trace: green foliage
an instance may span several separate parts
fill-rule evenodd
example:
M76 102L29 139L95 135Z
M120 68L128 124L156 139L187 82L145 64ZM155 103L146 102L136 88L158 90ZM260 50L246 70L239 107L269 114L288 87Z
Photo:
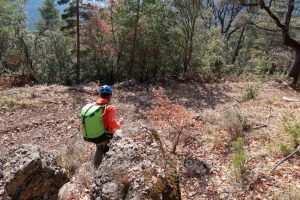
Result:
M59 27L59 22L60 20L59 15L59 11L56 7L56 5L55 0L44 0L43 4L39 9L41 15L41 19L37 22L37 27L40 32L40 33L44 33L47 30L53 31L58 29Z
M204 71L208 72L218 76L218 77L222 75L222 71L226 65L224 57L225 56L224 52L225 44L222 39L218 31L216 30L210 33L212 34L209 38L207 42L207 44L205 52L203 56L203 61L202 59Z
M243 91L242 97L241 101L242 99L242 103L243 102L247 101L251 99L255 99L258 93L259 89L260 88L256 85L246 85L246 86Z
M283 117L282 122L284 129L287 133L291 136L294 143L295 147L298 147L300 143L300 115L294 115L289 118L285 117Z
M135 79L141 82L158 79L165 76L176 75L200 76L221 78L228 76L261 77L269 79L276 78L278 70L282 74L290 63L290 54L282 54L285 50L280 42L282 35L273 32L267 33L249 24L249 20L262 27L273 29L275 25L266 13L260 12L256 8L244 9L236 2L221 2L225 9L225 17L222 22L222 16L217 16L219 6L199 1L171 1L157 0L153 1L131 0L112 0L98 6L83 5L80 1L80 40L81 44L80 61L80 76L82 83L97 80L108 83L131 79ZM24 74L30 74L31 79L41 83L51 83L74 84L76 65L76 0L59 0L57 4L64 4L66 7L60 19L54 0L45 0L40 10L42 18L37 24L40 35L27 28L25 15L23 11L24 0L14 1L0 0L0 76L4 76L17 73ZM254 89L250 88L244 99L252 99L255 95ZM292 34L296 35L296 29L293 27ZM238 12L231 17L231 11Z
M277 145L279 149L278 149L280 154L284 156L286 156L290 154L294 149L290 146L280 141Z
M58 32L47 31L42 35L35 35L34 40L32 44L33 48L33 60L34 68L36 72L36 75L40 83L57 83L66 84L70 85L70 84L74 83L74 58L69 50L72 48L71 43L68 42L67 38L62 35L62 33Z
M0 101L2 106L7 106L12 107L16 105L17 103L17 101L13 98L8 98L10 97L6 98L5 98Z
M237 137L236 139L231 142L232 148L232 154L231 167L232 173L235 179L238 180L244 177L246 171L245 164L247 157L246 150L245 152L244 147L245 145L243 140L242 137Z
M14 107L17 106L23 108L35 107L34 106L34 105L24 99L18 99L10 97L6 97L2 99L0 99L0 106Z
M255 49L251 49L250 53L250 57L251 57L247 62L247 72L253 73L259 75L268 74L272 66L272 61L270 57L265 53L265 51Z

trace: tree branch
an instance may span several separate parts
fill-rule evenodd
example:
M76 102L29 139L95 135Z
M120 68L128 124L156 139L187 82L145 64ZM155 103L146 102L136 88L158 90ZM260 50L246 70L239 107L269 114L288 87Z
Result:
M277 26L282 29L285 29L285 27L280 21L278 17L276 16L275 15L270 9L270 8L266 6L264 0L260 0L260 5L261 9L264 9L268 14L276 23Z
M271 11L270 7L266 6L264 0L259 0L259 3L251 3L249 4L243 2L243 0L240 0L240 1L242 5L251 6L258 6L258 4L259 4L260 8L266 11L270 17L274 20L278 28L279 27L281 29L283 40L285 45L295 49L298 48L299 48L300 44L299 42L292 38L291 37L289 34L289 27L293 10L294 8L294 0L289 0L288 5L288 10L285 15L285 22L286 23L282 24L279 18ZM268 5L271 6L271 4Z
M246 3L242 0L240 0L241 5L246 6L253 7L258 6L261 4L259 3Z
M271 169L269 173L271 173L281 164L286 160L287 160L292 156L298 152L300 152L300 146L298 146L297 149L283 159Z
M266 31L275 32L279 32L280 30L269 29L267 28L261 27L256 24L252 22L249 24L252 25L259 29Z
M294 0L289 0L288 3L288 9L285 15L285 25L284 23L287 32L289 31L288 28L290 24L291 19L294 8Z

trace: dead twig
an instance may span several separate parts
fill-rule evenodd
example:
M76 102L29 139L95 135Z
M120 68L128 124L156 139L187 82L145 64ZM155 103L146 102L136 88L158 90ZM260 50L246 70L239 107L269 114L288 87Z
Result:
M269 113L267 119L270 119L272 116L272 107L269 108Z
M271 169L269 173L271 173L281 164L285 161L287 160L292 156L298 152L300 152L300 146L298 146L297 149L290 154L284 158L277 164Z

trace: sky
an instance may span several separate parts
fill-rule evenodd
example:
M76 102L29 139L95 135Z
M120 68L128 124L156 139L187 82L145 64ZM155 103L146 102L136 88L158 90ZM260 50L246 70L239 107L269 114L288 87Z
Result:
M25 11L27 15L28 21L28 25L30 29L35 30L35 23L39 20L40 16L38 8L42 5L43 1L44 0L28 0L28 2L25 7ZM295 9L294 14L300 14L300 0L296 0L295 3ZM92 3L98 4L98 5L105 0L83 0L84 5L85 4ZM65 6L61 6L57 5L61 13L62 13Z
M39 7L42 5L43 1L44 0L28 0L27 4L25 6L25 12L27 16L28 20L28 25L30 29L34 30L36 29L35 24L40 18ZM57 6L62 14L64 7L62 6Z
M36 30L35 24L40 18L39 7L42 5L43 1L44 0L28 0L27 4L25 6L25 10L28 20L28 25L31 30ZM90 3L91 4L96 4L100 5L104 0L82 0L83 3L86 4ZM63 10L66 5L60 6L57 3L57 6L62 14Z

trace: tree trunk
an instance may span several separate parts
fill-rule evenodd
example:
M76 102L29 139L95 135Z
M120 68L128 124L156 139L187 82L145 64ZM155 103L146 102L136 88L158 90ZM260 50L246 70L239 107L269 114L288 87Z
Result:
M294 60L289 70L288 75L288 76L293 78L293 83L291 84L295 85L297 83L300 73L300 47L299 45L296 49L295 47L295 55Z
M129 73L131 76L132 72L132 71L135 59L136 44L137 38L138 25L139 21L140 9L140 0L138 0L137 3L138 3L137 7L135 24L134 31L133 42L132 53L131 53Z
M193 51L193 46L194 30L194 25L193 23L191 33L189 34L191 34L190 38L190 42L189 46L188 55L187 59L186 64L184 67L184 73L187 73L188 67L189 66Z
M244 38L245 29L246 29L244 26L243 28L240 35L237 46L236 46L232 60L231 64L235 64L237 58L239 53L240 48L241 50L241 45Z
M77 40L76 45L77 54L76 56L77 60L76 69L75 68L76 74L76 83L79 84L80 82L80 29L79 24L80 26L79 21L80 20L79 17L80 17L79 14L79 0L77 0L76 3L76 36Z

